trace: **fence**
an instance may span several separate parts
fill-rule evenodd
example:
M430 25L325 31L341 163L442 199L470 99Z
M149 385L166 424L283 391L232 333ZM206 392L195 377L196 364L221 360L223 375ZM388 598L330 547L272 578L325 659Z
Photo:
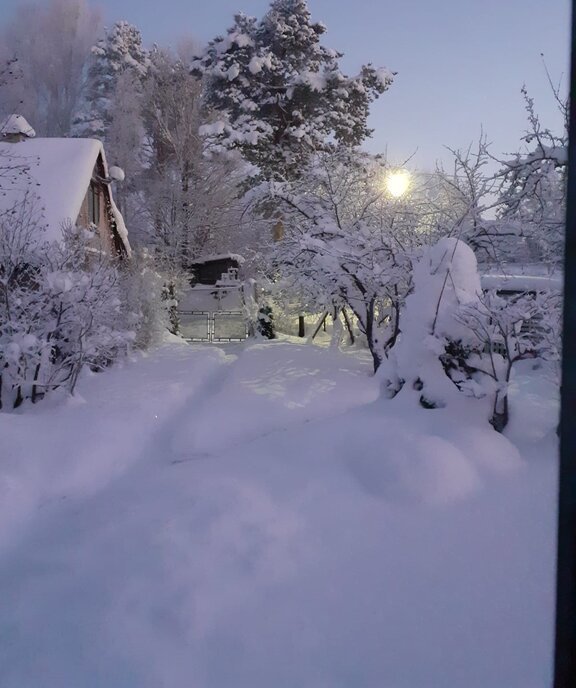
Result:
M247 336L247 326L245 316L242 311L179 311L180 333L185 339L195 342L222 342L243 341Z

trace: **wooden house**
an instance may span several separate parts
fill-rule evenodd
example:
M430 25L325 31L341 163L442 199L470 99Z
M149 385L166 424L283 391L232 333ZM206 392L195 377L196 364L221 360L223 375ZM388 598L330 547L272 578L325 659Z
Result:
M244 262L244 258L240 255L229 253L231 254L222 254L203 257L193 262L189 265L189 269L191 276L191 283L193 286L197 284L204 285L215 285L222 281L237 280L241 266Z
M61 240L64 226L73 224L93 232L92 249L123 259L129 257L131 252L126 228L122 216L114 202L111 185L112 181L123 179L123 172L118 168L108 168L102 143L93 139L71 138L36 138L34 130L21 115L11 115L0 126L0 219L25 199L31 204L43 233L42 239L49 241Z

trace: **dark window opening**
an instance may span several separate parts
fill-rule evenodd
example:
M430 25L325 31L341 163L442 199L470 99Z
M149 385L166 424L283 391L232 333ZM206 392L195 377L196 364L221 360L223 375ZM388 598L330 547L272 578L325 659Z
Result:
M95 184L91 183L89 188L88 195L88 219L89 223L93 224L98 225L100 220L100 196L98 187Z

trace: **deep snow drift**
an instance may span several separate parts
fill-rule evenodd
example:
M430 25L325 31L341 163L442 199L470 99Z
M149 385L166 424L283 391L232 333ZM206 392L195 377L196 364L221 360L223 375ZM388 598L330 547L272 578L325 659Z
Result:
M0 414L0 685L4 688L233 688L500 688L546 688L550 683L552 653L556 476L554 390L541 371L524 370L516 382L510 440L470 420L463 411L418 409L404 399L380 400L377 380L369 376L371 362L364 353L341 353L285 342L223 347L171 345L118 369L83 379L80 399L48 402L18 414Z

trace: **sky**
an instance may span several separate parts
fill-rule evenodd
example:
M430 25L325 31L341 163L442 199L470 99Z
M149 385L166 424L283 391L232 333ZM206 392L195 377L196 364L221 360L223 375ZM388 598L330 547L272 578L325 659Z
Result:
M398 73L394 85L373 105L370 122L375 134L364 146L373 152L387 152L390 161L398 165L411 156L410 166L432 171L436 160L448 163L450 156L446 148L464 148L477 139L483 127L495 155L504 155L518 149L519 141L527 126L521 88L525 83L534 99L543 124L553 129L559 129L561 119L556 110L543 61L555 83L561 83L561 91L567 91L571 0L387 0L307 0L313 19L324 23L328 29L323 41L326 46L343 52L342 68L347 74L355 74L364 62L387 67ZM260 18L270 3L266 0L98 0L92 3L101 9L105 24L124 19L138 26L146 42L175 47L184 37L192 37L203 43L227 30L237 10ZM8 20L22 0L0 0L0 26Z

